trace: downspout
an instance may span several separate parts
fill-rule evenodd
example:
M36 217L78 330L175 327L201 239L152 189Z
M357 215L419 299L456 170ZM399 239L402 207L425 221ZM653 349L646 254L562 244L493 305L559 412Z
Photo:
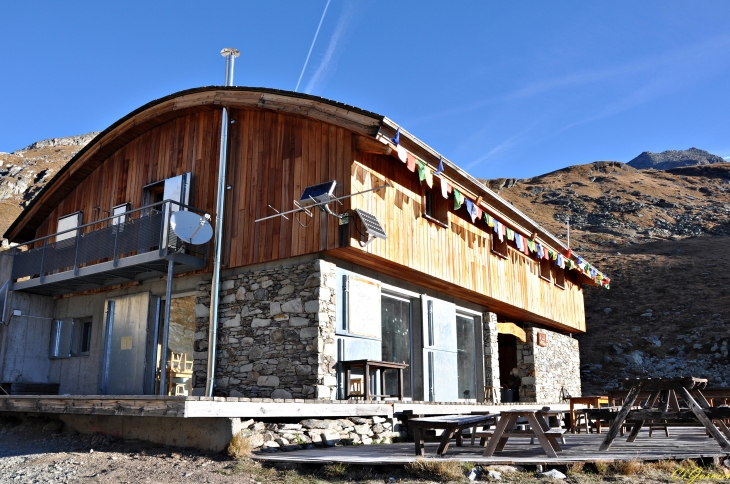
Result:
M228 136L228 109L224 106L222 110L220 142L216 207L216 217L214 247L213 272L212 276L209 321L208 358L205 395L209 397L213 396L217 339L219 292L221 261L223 219L226 185L227 144ZM241 53L235 48L224 48L220 54L226 58L226 73L225 86L233 86L234 61Z

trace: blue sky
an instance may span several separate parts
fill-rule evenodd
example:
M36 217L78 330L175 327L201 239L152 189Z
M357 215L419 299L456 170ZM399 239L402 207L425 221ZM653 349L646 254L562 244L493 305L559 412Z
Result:
M641 152L696 147L730 158L730 90L730 1L499 2L331 1L300 84L301 91L341 101L388 116L477 177L530 177L573 164L604 160L628 161ZM101 130L146 102L185 88L224 83L224 61L218 52L229 45L242 51L236 65L235 84L294 90L327 0L246 2L129 1L123 2L43 2L31 1L0 3L0 152L17 150L36 140Z

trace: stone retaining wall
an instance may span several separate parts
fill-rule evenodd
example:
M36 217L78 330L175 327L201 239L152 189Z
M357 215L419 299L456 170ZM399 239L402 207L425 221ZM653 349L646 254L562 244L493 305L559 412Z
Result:
M218 392L235 397L334 399L336 393L335 290L335 265L322 259L257 270L244 270L222 278L220 293L217 357L215 387ZM195 374L195 388L205 388L210 293L210 280L199 285L196 295Z
M574 397L581 395L580 367L580 358L578 341L569 336L545 329L526 326L527 343L517 343L518 376L522 377L519 392L520 401L544 404L561 402L561 389ZM538 343L538 333L544 333L546 337L546 345L541 347Z
M249 439L253 450L273 451L286 450L297 450L324 446L370 444L382 444L391 443L394 437L405 438L408 434L400 430L400 425L396 419L374 416L372 417L353 417L337 419L305 419L297 423L267 423L251 419L241 422L241 434Z

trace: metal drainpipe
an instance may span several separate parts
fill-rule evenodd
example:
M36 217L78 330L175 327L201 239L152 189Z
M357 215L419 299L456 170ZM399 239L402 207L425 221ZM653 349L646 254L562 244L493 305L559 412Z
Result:
M223 107L222 111L217 190L216 207L216 221L214 247L213 272L212 276L209 321L208 358L206 382L206 396L212 397L214 385L218 318L219 290L221 262L223 220L226 184L227 142L229 121L227 108ZM241 53L235 48L224 48L220 54L226 58L226 75L225 86L233 86L234 61Z

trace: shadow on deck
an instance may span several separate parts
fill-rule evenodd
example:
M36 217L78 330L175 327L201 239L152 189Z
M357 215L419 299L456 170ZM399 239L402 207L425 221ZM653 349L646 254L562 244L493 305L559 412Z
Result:
M550 459L544 453L539 443L531 444L529 438L511 437L503 451L495 453L493 457L487 458L482 455L484 448L479 446L478 439L473 447L465 437L463 447L450 446L444 458L440 459L472 462L476 464L506 464L513 465L564 464L577 462L613 461L638 459L645 461L711 458L725 456L715 440L706 436L704 428L698 427L670 428L670 438L655 431L650 439L648 430L642 430L635 442L629 443L618 437L608 452L599 452L598 448L606 434L565 434L566 443L561 445L563 451L558 454L558 459ZM398 443L389 445L367 445L335 447L299 451L255 454L254 458L261 461L307 464L345 463L359 465L402 465L415 461L414 443ZM437 442L426 442L426 458L436 459Z

